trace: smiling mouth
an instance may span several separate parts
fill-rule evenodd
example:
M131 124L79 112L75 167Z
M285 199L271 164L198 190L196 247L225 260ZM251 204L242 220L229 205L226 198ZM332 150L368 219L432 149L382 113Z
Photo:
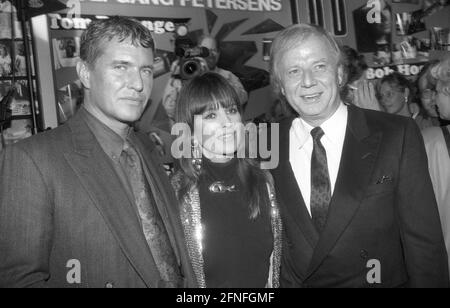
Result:
M127 98L123 98L123 100L140 104L143 102L143 99L139 98L133 98L125 97Z
M305 95L301 96L302 99L308 102L313 103L318 101L321 97L323 93L315 93L317 94Z
M232 132L234 133L230 133L224 134L218 137L218 139L225 140L234 138L232 139L234 139L236 135L236 132Z

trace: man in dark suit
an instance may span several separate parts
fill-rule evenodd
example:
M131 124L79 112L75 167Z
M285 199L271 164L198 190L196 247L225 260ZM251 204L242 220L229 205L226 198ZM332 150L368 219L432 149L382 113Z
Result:
M175 197L161 164L154 144L146 137L134 132L130 125L139 119L149 100L153 83L154 43L150 32L137 21L121 17L114 17L110 19L92 22L81 38L81 60L76 67L85 92L84 105L68 123L52 131L38 135L5 149L0 155L0 287L196 287L195 279L188 257Z
M344 83L340 50L334 38L324 30L315 26L301 24L292 26L278 35L273 44L272 57L272 75L275 88L299 114L298 118L287 119L280 125L280 164L273 172L285 227L285 237L281 277L281 287L449 287L445 248L436 203L427 168L427 161L423 142L418 128L412 120L346 105L341 102L338 88Z

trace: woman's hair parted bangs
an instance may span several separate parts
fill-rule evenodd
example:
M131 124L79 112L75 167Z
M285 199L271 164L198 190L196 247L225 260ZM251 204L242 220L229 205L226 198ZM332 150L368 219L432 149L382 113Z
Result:
M194 116L199 115L208 110L216 110L220 108L228 108L234 106L240 108L239 99L238 95L234 89L226 79L217 73L209 72L196 77L183 86L178 97L178 101L176 106L175 119L177 123L186 123L192 126L194 121Z

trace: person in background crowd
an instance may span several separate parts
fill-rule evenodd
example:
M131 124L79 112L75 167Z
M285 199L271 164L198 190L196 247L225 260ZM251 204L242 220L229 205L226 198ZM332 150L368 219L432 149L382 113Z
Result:
M26 60L25 55L25 51L24 46L22 42L17 42L17 47L16 51L17 53L15 57L14 65L16 73L19 76L26 76L27 74Z
M440 117L437 109L436 100L436 91L437 79L432 76L430 67L436 67L440 60L434 60L425 65L418 77L417 82L417 87L419 91L420 95L420 99L423 107L425 111L428 116L432 121L434 125L432 126L437 126L446 125L450 124L450 122Z
M434 127L424 130L423 133L428 159L431 177L438 204L442 227L448 255L450 256L450 125L440 127ZM437 86L437 92L434 98L441 118L445 120L450 120L450 56L447 57L430 68L430 72L435 71L432 74L436 80ZM437 74L438 71L447 71L448 73Z
M358 54L358 52L349 46L343 46L342 48L345 73L345 84L341 89L341 97L345 103L352 104L361 108L380 111L381 108L377 99L374 84L366 79L366 71L368 68L363 55Z
M296 24L279 33L272 45L271 72L275 91L297 111L300 117L288 119L280 123L280 164L272 171L283 221L284 241L280 283L282 287L449 287L447 256L434 193L427 166L427 159L422 137L418 128L412 119L344 105L339 95L339 89L344 80L341 51L333 36L320 27L304 24Z
M207 48L209 51L209 56L205 58L209 71L218 73L226 79L234 88L238 95L240 105L243 106L248 102L248 95L238 77L231 72L218 67L217 65L220 57L220 52L218 43L214 37L208 36L202 36L199 41L198 46ZM162 102L167 114L173 125L175 116L176 103L181 89L183 85L183 81L179 78L175 78L174 75L178 75L180 69L177 60L172 66L172 77L170 78L163 95L163 102Z
M439 120L439 115L437 109L435 98L435 91L431 89L424 89L424 90L420 92L420 98L422 106L425 111L427 116L432 120L433 124L433 126L438 126L440 125Z
M12 63L10 55L5 45L0 43L0 77L3 76L7 76L11 75L12 70L11 69L11 63Z
M211 288L251 288L278 287L281 252L281 223L272 180L270 173L260 169L256 161L250 159L237 157L236 153L244 144L241 107L239 96L225 78L216 73L209 72L194 79L181 90L176 109L176 123L187 123L194 134L187 135L187 143L192 145L192 157L183 157L180 161L181 167L173 177L172 182L179 199L181 217L192 263L200 286Z
M411 82L407 80L404 76L397 72L395 72L382 78L378 87L378 97L381 105L386 112L391 114L400 115L406 117L413 118L421 130L433 126L432 120L428 117L423 115L421 110L417 103L413 101L414 94Z
M150 31L136 20L116 16L108 19L93 21L81 37L81 60L77 65L77 72L84 89L84 105L67 123L51 131L34 136L5 149L0 154L0 287L193 287L197 286L188 255L174 193L162 168L153 143L145 136L133 131L130 125L140 118L149 100L153 84L154 42Z

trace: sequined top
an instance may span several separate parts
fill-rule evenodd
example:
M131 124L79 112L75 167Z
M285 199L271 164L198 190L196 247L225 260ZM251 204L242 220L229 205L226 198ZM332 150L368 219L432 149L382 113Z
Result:
M180 215L184 229L189 254L199 286L203 288L210 287L220 287L216 285L207 285L207 281L218 281L205 278L205 257L207 257L204 250L205 238L208 230L205 226L205 222L202 218L202 209L200 205L200 191L199 187L195 187L185 196L180 208ZM268 182L267 186L271 207L270 216L267 222L272 232L270 233L273 237L272 245L269 245L274 249L267 255L270 255L270 264L267 264L266 282L266 287L279 287L279 279L281 252L281 236L282 226L277 202L275 196L273 185ZM177 172L172 178L172 184L176 192L179 192L183 176L182 172ZM225 287L238 287L233 285Z

